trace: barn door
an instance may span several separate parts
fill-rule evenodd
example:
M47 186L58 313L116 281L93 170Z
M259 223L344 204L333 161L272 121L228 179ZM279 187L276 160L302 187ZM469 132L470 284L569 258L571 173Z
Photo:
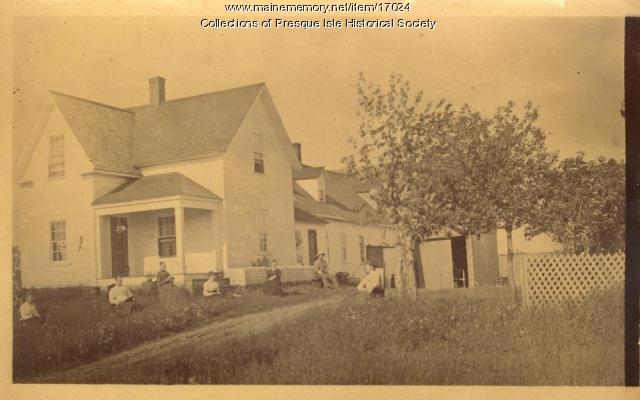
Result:
M420 246L420 256L422 263L422 272L424 277L425 287L428 289L442 289L453 288L453 268L451 246L451 240L433 240L423 242Z
M110 217L111 229L111 249L112 271L112 276L129 276L128 247L128 224L126 218L118 217Z

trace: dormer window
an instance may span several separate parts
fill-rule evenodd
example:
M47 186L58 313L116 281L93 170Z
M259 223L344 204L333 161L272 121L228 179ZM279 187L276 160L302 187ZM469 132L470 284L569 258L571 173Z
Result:
M49 139L49 147L48 170L48 177L64 177L65 175L64 143L64 135L58 135L56 136L51 136Z
M263 139L262 134L258 133L254 133L254 172L257 173L264 174L265 170L264 165L264 158Z

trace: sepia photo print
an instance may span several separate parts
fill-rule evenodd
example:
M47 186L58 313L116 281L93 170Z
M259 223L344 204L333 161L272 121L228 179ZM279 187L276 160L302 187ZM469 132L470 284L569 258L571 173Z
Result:
M491 7L429 2L229 1L199 4L166 2L166 11L111 11L104 6L48 4L41 11L28 4L12 17L12 171L10 175L12 280L10 358L12 384L92 384L179 385L277 385L363 388L420 386L581 387L638 386L638 311L636 250L625 197L629 166L625 135L637 128L639 90L629 83L640 72L640 21L627 17L640 12L630 1L582 9L571 1L538 1L529 13L517 2ZM636 297L625 310L625 274L627 295Z

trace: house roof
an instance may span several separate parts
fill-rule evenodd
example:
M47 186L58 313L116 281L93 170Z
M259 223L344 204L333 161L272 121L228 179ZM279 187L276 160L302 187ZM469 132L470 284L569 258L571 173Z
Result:
M358 191L361 190L362 183L353 178L341 173L327 170L325 173L325 202L317 201L296 182L293 182L294 202L295 207L320 219L328 219L356 223L369 223L373 220L382 223L387 223L376 210L358 195Z
M52 98L89 158L96 170L138 175L139 171L132 166L132 141L134 121L134 116L132 112L60 93L51 92Z
M308 212L298 207L294 207L294 220L297 222L307 223L314 224L325 224L329 223L326 220L319 218Z
M322 167L310 167L305 165L302 169L293 172L293 176L294 180L314 179L319 177L325 169Z
M101 205L174 196L184 196L195 197L214 200L221 200L221 198L201 185L179 173L174 172L170 173L145 176L131 181L124 184L94 201L92 205Z
M158 106L147 105L131 108L135 115L133 142L133 164L137 166L157 163L190 157L224 153L237 132L254 102L265 87L264 83L201 95L167 101Z

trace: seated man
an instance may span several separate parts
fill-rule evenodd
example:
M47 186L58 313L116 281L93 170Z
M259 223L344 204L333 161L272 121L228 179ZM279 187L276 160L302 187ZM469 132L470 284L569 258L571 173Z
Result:
M134 307L134 298L133 294L129 288L123 285L123 281L121 276L117 276L114 278L115 282L115 286L109 290L109 303L119 308L124 310L128 313L130 313Z
M370 263L368 259L365 264L365 268L366 274L360 281L356 289L360 292L365 292L371 294L377 289L381 288L381 282L380 276L374 267Z
M25 296L25 301L20 307L20 320L23 325L30 325L35 322L40 323L44 322L44 319L40 316L34 303L33 302L33 297L31 293L27 293Z
M221 294L220 287L219 283L215 280L215 274L212 270L209 274L208 280L204 283L203 288L203 296L208 297Z
M340 286L335 276L328 271L328 266L324 258L324 253L319 253L316 257L314 264L316 271L323 283L323 287L332 289Z

